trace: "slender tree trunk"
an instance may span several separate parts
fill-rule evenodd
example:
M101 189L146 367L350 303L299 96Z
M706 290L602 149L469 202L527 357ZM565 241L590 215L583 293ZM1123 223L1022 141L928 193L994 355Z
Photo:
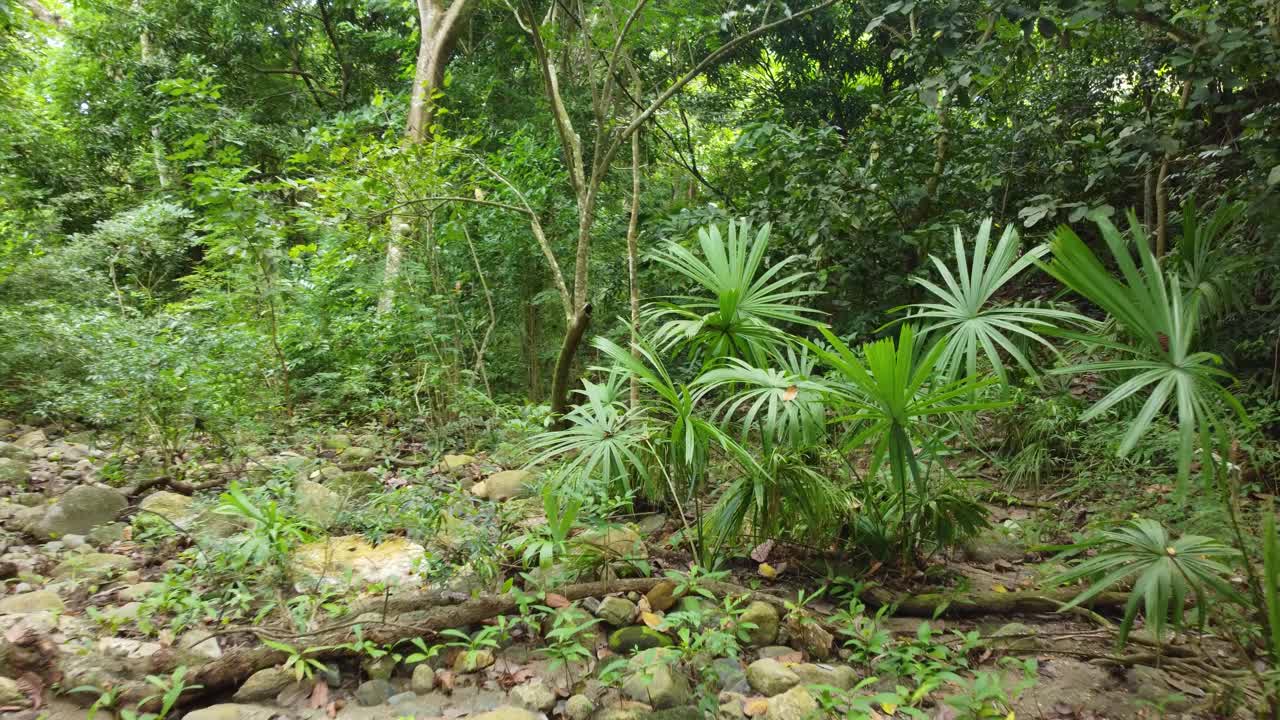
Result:
M170 175L166 160L166 154L161 136L161 128L154 123L149 128L151 151L160 189L166 189L171 183ZM149 33L144 29L139 35L140 53L140 58L143 65L148 65L154 58L153 50ZM141 2L135 2L133 8L135 12L141 12Z
M435 96L442 83L445 69L454 49L461 27L461 18L474 4L473 0L455 0L446 8L440 0L417 0L420 39L405 133L406 146L420 145L429 140L434 117ZM393 214L390 219L390 229L384 265L383 287L378 306L378 314L385 314L394 307L395 287L401 271L405 242L411 231L412 223L403 215Z
M565 335L553 374L553 382L551 392L551 411L556 420L558 427L563 427L563 416L568 408L568 394L572 365L582 339L590 323L592 311L591 304L586 304L567 324Z
M630 299L630 315L631 325L630 332L631 350L633 357L639 357L638 336L640 297L637 269L638 241L638 220L640 200L641 177L640 170L640 132L634 132L631 137L632 161L632 193L630 215L627 234L627 253ZM639 384L637 378L633 375L630 381L630 407L635 408L639 403Z
M1157 257L1163 257L1167 249L1168 223L1168 180L1169 168L1172 157L1172 152L1166 152L1161 161L1157 175L1155 188L1156 204L1156 238L1155 253ZM1192 88L1192 81L1188 79L1183 82L1178 108L1171 131L1175 134L1178 130L1178 125L1188 105Z

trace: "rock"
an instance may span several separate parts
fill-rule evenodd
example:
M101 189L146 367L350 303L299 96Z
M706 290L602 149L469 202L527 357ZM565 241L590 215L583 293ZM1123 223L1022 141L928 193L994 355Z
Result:
M817 716L819 709L818 703L804 687L798 685L780 695L770 698L764 720L805 720Z
M16 426L12 421L5 419L0 419L0 435L10 435L15 432Z
M674 593L676 587L675 583L668 580L664 580L654 585L645 595L645 597L649 604L652 610L661 612L670 609L675 603L676 599Z
M667 515L660 513L655 513L641 517L634 522L635 527L642 537L652 537L663 531L666 525L667 519Z
M67 535L62 538L62 542L65 547L70 550L75 550L89 546L84 535Z
M505 470L491 475L484 481L486 488L487 498L496 501L504 501L525 495L534 476L529 471L517 469L518 470Z
M322 438L321 445L324 449L333 450L344 450L350 447L352 443L350 436L343 434L335 434Z
M354 471L350 472L344 472L329 479L323 485L338 497L338 503L334 506L334 510L352 499L360 499L383 491L384 487L379 479L367 471Z
M410 687L413 692L419 694L429 694L436 688L436 677L435 670L429 665L424 662L415 666L412 674Z
M832 656L833 635L811 618L807 616L802 616L792 613L787 617L786 628L794 646L807 653L810 658L818 660L826 660Z
M46 446L48 441L45 433L41 430L33 430L22 435L16 439L13 443L17 448L28 450Z
M637 608L635 604L625 598L617 596L611 596L604 599L601 603L595 614L606 623L614 627L622 627L628 625L636 616Z
M1010 537L1008 533L998 527L992 527L980 533L965 543L962 550L963 556L968 560L979 563L993 563L997 561L1011 562L1024 560L1025 548Z
M96 527L86 535L86 540L91 544L97 547L104 547L116 542L123 541L127 533L129 526L124 523L117 522L113 522Z
M60 613L65 611L65 606L58 594L50 590L39 590L30 592L8 596L0 599L0 614L22 614L42 612L51 612Z
M624 695L634 700L646 703L656 709L672 708L687 703L691 694L687 678L675 668L681 656L678 651L665 648L653 648L639 653L628 662L628 675L621 688Z
M791 666L791 670L799 677L801 683L807 685L814 684L825 685L845 690L850 690L859 682L860 676L853 668L847 665L834 665L805 663Z
M557 698L556 694L540 679L535 679L528 683L517 686L510 691L511 698L520 706L536 711L549 712L555 705Z
M453 670L458 673L473 673L484 669L494 664L495 660L494 654L486 648L474 651L466 651L459 653L453 664Z
M1166 672L1158 668L1142 665L1134 665L1127 670L1124 683L1134 696L1150 704L1161 707L1166 711L1184 711L1193 704L1191 700L1171 687Z
M279 667L271 667L256 672L249 676L233 696L236 701L243 702L256 702L269 700L273 698L287 687L294 683L296 679L292 671L285 670Z
M383 704L395 694L395 688L385 679L371 679L360 684L355 691L355 697L358 703L362 706L370 707Z
M186 529L195 515L192 507L194 502L191 497L168 491L159 491L147 496L139 504L139 508L162 517L181 528Z
M95 552L69 556L53 570L54 579L64 579L93 577L110 574L114 572L126 570L132 566L132 559L126 556L107 553L100 553Z
M394 695L387 699L387 705L404 705L416 702L417 700L417 696L414 692L406 691Z
M486 482L482 481L473 484L469 491L471 494L480 499L488 499L489 495L489 491Z
M397 667L397 661L393 656L387 655L377 658L366 658L361 664L361 668L370 679L389 680Z
M305 544L297 548L291 561L292 568L297 573L317 578L323 577L327 583L340 584L348 574L358 583L398 583L408 580L414 571L416 563L426 552L422 546L402 538L394 538L374 547L359 536L351 535Z
M476 462L476 458L470 455L462 454L446 454L436 467L439 472L452 472L473 464Z
M589 698L582 694L575 694L567 699L564 707L564 711L563 715L566 720L587 720L595 710L595 706Z
M127 638L113 637L104 637L99 640L98 647L99 652L106 656L131 660L145 660L153 656L163 648L159 643L141 641Z
M746 698L740 694L728 693L722 693L718 699L720 704L714 717L717 720L740 720L747 717L744 708Z
M747 685L746 677L741 662L734 658L716 658L710 665L710 672L713 678L713 685L717 690L736 691L740 688L745 690Z
M377 451L370 448L355 446L350 446L341 451L340 456L343 462L360 463L365 463L374 459L377 455Z
M221 658L223 653L216 636L212 635L208 630L198 628L187 631L177 638L177 647L188 652L191 656L205 660L212 660Z
M116 599L125 602L140 601L162 588L163 584L156 582L142 582L122 588L116 592Z
M30 702L27 696L19 687L16 681L7 677L0 677L0 707L8 706L13 707L28 707Z
M120 606L114 606L107 609L101 614L110 621L121 624L134 621L136 620L142 607L142 603L134 601Z
M776 658L793 655L796 651L789 646L779 645L771 645L759 649L757 652L758 658Z
M610 559L641 558L647 558L648 554L642 537L634 529L623 526L617 526L602 530L594 530L582 533L577 539L579 543Z
M752 663L747 667L746 675L751 688L760 693L767 696L779 695L797 685L801 682L799 675L782 663L772 658L763 658Z
M776 642L779 628L780 618L777 609L767 603L759 601L750 603L739 618L740 622L744 624L752 624L756 627L745 627L744 632L748 642L751 646L760 647L768 646Z
M189 712L184 716L183 720L267 720L277 714L277 709L273 708L247 704L226 703L211 706Z
M1004 650L1015 650L1020 651L1035 650L1038 645L1037 637L1038 633L1035 628L1019 622L1011 622L1002 626L990 635L990 645L994 648Z
M631 626L618 629L609 635L608 642L609 648L616 653L625 653L640 650L667 647L673 644L671 639L665 635L646 626Z
M21 488L26 486L28 481L29 475L27 464L7 457L0 457L0 486L15 488Z
M98 486L82 485L73 488L63 495L57 503L47 508L38 519L27 528L28 532L40 540L45 541L69 534L87 534L97 526L113 521L119 513L127 507L128 499L117 490Z
M593 720L650 720L654 714L653 708L642 702L623 700L615 704L611 704L601 708L593 716Z
M526 709L512 706L501 706L492 710L475 715L469 716L470 720L541 720L539 715Z

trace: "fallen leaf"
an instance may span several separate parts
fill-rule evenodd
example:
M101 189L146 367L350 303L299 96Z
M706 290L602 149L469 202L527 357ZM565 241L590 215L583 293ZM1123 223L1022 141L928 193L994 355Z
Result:
M553 593L548 593L546 596L546 605L555 609L560 609L569 607L571 603L565 596Z
M993 592L998 593L1009 593L1008 589L1004 585L996 583L992 587Z
M447 693L451 693L453 691L455 684L455 674L451 671L443 671L437 673L437 678L439 686Z
M663 624L663 618L659 615L652 612L643 612L640 616L643 623L651 629L657 629Z
M881 704L881 708L887 713L891 715L895 713L897 708L897 704L893 703L886 702Z
M16 684L19 690L23 692L28 698L31 703L33 710L37 710L42 707L43 703L44 687L44 682L39 676L31 672L25 672L17 680Z
M761 576L770 579L776 578L778 574L778 570L768 563L766 562L761 562L758 567L758 571Z
M329 685L323 680L317 681L308 701L307 708L320 709L325 708L330 705L329 692Z
M755 547L750 554L751 559L758 563L762 563L766 562L775 544L774 540L766 540Z
M745 700L743 707L743 713L748 717L754 717L763 715L767 712L769 703L768 698L762 697L755 697Z
M330 702L325 708L326 715L330 718L335 718L337 714L338 710L336 702Z
M790 385L783 393L782 398L784 402L792 402L798 395L798 387L794 385Z
M637 604L638 610L642 613L647 612L651 612L652 609L648 601L647 597L641 595L641 597Z

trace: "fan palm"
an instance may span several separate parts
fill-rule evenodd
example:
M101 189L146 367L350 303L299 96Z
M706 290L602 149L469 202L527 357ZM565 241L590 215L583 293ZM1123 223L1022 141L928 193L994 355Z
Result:
M767 454L778 444L798 448L813 446L821 436L825 423L825 405L821 399L828 388L812 375L813 359L809 353L789 348L777 357L782 368L759 368L737 358L729 358L721 366L702 373L692 384L700 388L699 397L718 390L729 389L735 392L720 403L712 414L726 423L741 415L743 439L758 422L761 442Z
M672 296L668 302L649 307L646 320L659 323L653 339L660 349L682 348L708 362L727 357L743 359L757 366L765 366L768 355L786 340L776 323L812 324L816 311L793 302L817 293L796 287L806 273L782 274L794 257L763 269L770 231L766 223L753 237L749 220L729 221L726 237L715 224L699 230L698 235L703 258L673 242L653 256L656 261L672 269L705 291L704 295Z
M954 234L956 265L954 273L938 256L929 256L946 288L919 276L911 279L933 295L936 300L909 306L911 321L925 321L920 335L940 333L947 342L938 362L943 379L953 380L963 375L976 376L978 355L984 356L1004 384L1008 384L1006 368L1001 356L1002 350L1029 374L1035 375L1034 369L1017 341L1029 340L1054 351L1053 346L1036 329L1060 323L1076 324L1089 323L1088 319L1076 313L1056 308L996 305L994 298L1003 287L1049 251L1048 246L1040 245L1019 256L1018 234L1012 226L1005 229L988 259L992 220L988 218L981 225L976 237L972 263L968 257L960 230L956 228Z
M1091 586L1064 606L1063 611L1081 605L1123 581L1132 580L1133 584L1119 631L1118 644L1123 645L1141 608L1147 625L1159 639L1168 625L1180 626L1183 622L1185 602L1189 595L1195 596L1198 607L1205 608L1209 589L1234 602L1245 602L1223 577L1230 569L1219 561L1239 555L1236 550L1210 538L1196 535L1184 535L1174 540L1162 525L1150 519L1136 519L1117 529L1104 531L1095 539L1073 546L1069 550L1097 548L1098 554L1050 580L1057 585L1100 576Z
M1188 296L1197 298L1207 314L1218 316L1242 306L1248 291L1248 284L1239 282L1239 277L1253 262L1250 257L1231 254L1221 241L1243 214L1246 206L1242 203L1223 204L1205 219L1194 201L1189 201L1182 206L1183 223L1182 232L1175 244L1173 258L1180 275L1180 281Z
M559 469L558 478L573 494L625 494L649 485L651 459L647 442L649 428L641 411L637 409L627 409L621 401L624 378L610 374L604 383L595 383L584 379L581 394L584 400L565 416L565 429L536 434L529 442L534 455L529 464L536 465L558 458L569 458Z
M1131 211L1128 220L1141 267L1135 262L1125 237L1107 218L1097 220L1102 235L1121 272L1124 282L1117 280L1073 231L1063 225L1055 233L1051 243L1053 260L1042 264L1045 271L1110 314L1128 338L1117 341L1065 332L1060 334L1105 346L1120 354L1120 358L1057 369L1055 373L1087 372L1120 374L1124 379L1080 417L1085 422L1144 392L1146 399L1120 441L1119 455L1127 455L1151 428L1157 415L1170 403L1177 411L1179 439L1178 474L1180 482L1188 478L1198 433L1201 447L1209 447L1211 434L1224 432L1226 419L1219 411L1220 404L1234 409L1239 417L1245 418L1243 407L1220 383L1232 377L1220 368L1221 360L1217 355L1194 348L1199 316L1199 299L1194 295L1184 297L1178 275L1164 272L1148 245L1146 232Z

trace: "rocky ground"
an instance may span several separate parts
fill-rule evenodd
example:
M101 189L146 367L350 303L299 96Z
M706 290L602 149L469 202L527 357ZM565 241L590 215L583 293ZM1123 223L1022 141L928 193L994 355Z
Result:
M543 633L490 617L460 624L468 640L415 662L409 638L414 627L438 627L448 613L483 612L514 572L485 573L470 563L425 571L423 557L450 558L463 545L494 556L503 529L546 524L537 501L524 499L534 478L524 470L503 470L466 455L429 458L367 447L341 435L292 451L255 451L249 461L207 463L190 481L267 472L291 477L298 515L315 527L333 530L292 547L285 572L295 583L259 621L279 642L299 651L320 637L350 637L354 623L362 623L370 646L338 652L329 646L313 653L326 660L298 678L309 651L263 656L252 613L230 620L195 608L187 618L173 600L182 551L205 553L203 540L242 543L243 522L211 511L209 503L171 490L149 489L130 496L112 448L98 437L0 422L0 631L0 710L15 718L85 719L118 690L117 711L172 688L165 680L180 666L207 685L190 691L169 713L197 720L266 720L270 718L473 718L485 720L743 717L789 720L824 716L832 688L868 698L862 717L908 717L907 710L873 698L903 682L901 677L869 677L866 642L851 648L832 620L839 607L824 599L800 613L775 600L795 591L748 575L733 580L756 588L730 620L715 619L720 596L685 592L677 581L617 580L580 599L547 593ZM1211 683L1165 666L1155 652L1113 663L1110 634L1094 620L1051 614L929 620L936 638L974 632L988 640L958 652L970 669L984 668L1016 685L1016 673L997 661L1035 659L1034 684L1012 703L1018 718L1208 717L1202 709L1216 691ZM462 488L430 541L391 532L350 534L341 522L350 498L376 496L415 482ZM1013 592L1035 583L1037 573L1020 544L996 532L971 549L960 567L969 588ZM614 557L638 558L656 575L681 561L666 539L679 529L659 515L578 539ZM711 618L694 632L725 630L743 641L726 655L683 652L691 643L666 621L682 612ZM858 627L882 631L885 645L918 637L921 619L885 617ZM968 717L941 703L922 703L925 718ZM288 632L281 607L306 616L307 632ZM577 627L572 643L548 650L555 627ZM952 640L920 643L921 664ZM1226 650L1200 642L1196 653L1226 658ZM910 652L900 651L897 670L910 673ZM1173 645L1158 655L1186 657L1186 646ZM259 669L244 663L255 656L277 661ZM425 589L442 608L415 602ZM320 598L300 612L298 598ZM492 642L476 640L496 626ZM613 565L604 576L626 575ZM609 592L630 581L633 590ZM935 694L955 692L943 683Z

